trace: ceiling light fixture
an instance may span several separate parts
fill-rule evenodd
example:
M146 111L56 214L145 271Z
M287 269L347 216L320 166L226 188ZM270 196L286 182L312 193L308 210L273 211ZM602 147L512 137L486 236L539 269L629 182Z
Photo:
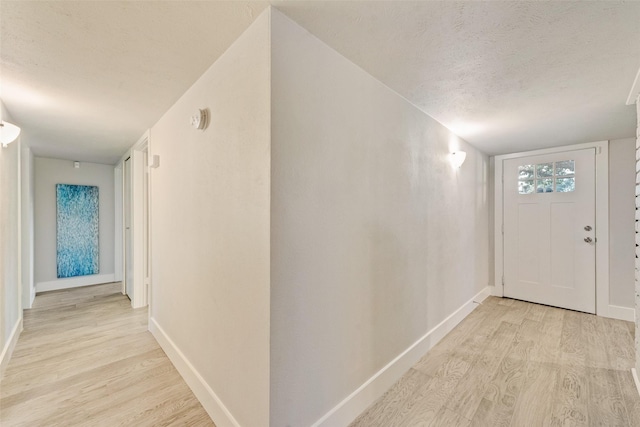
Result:
M16 140L20 134L21 130L19 127L11 123L4 121L0 121L0 142L5 149L8 145Z
M451 153L451 159L452 165L456 168L460 168L464 162L466 158L466 152L464 151L456 151Z

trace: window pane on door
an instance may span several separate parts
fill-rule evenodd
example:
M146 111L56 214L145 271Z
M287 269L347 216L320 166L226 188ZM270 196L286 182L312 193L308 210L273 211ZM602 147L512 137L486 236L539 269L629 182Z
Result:
M522 181L518 181L518 188L519 194L530 194L534 192L534 180L526 180Z
M556 181L556 191L559 192L571 192L575 190L575 179L574 177L570 177L568 178L557 178Z
M543 164L539 164L536 166L537 172L537 176L538 178L551 177L554 175L553 172L553 163L541 163Z
M533 179L534 177L535 170L534 169L534 165L523 165L518 167L518 179L523 180L529 179Z
M538 179L540 180L536 180L536 189L537 193L546 193L553 192L553 179Z
M558 176L562 176L573 175L575 174L575 161L573 160L567 160L563 161L557 162L555 164L556 175Z

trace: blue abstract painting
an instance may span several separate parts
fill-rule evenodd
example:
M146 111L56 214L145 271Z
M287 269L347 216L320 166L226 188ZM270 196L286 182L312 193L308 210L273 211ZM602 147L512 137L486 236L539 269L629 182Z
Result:
M57 211L57 277L62 278L98 274L99 269L99 190L97 186L57 184L56 189Z

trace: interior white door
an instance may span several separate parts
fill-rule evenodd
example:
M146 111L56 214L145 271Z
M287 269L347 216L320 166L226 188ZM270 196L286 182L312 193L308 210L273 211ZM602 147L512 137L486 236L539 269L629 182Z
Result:
M504 295L513 298L586 312L595 314L595 244L595 148L503 160L504 276Z
M134 281L133 274L133 252L131 228L132 218L132 178L131 174L132 170L131 165L131 159L129 158L124 161L124 201L123 205L124 209L125 237L125 266L124 271L125 287L125 291L131 301L133 298L134 289L133 285Z

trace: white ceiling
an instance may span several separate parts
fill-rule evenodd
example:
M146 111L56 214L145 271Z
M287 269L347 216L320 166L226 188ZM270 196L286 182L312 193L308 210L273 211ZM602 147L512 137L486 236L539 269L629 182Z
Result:
M452 2L272 1L276 7L358 65L480 149L493 154L581 142L635 136L635 108L624 105L640 63L640 2ZM268 2L66 2L14 2L0 1L2 80L0 96L37 155L113 164L184 92L270 3Z
M264 2L96 1L50 1L38 2L1 0L0 5L2 79L0 95L10 115L23 129L24 137L33 148L36 155L113 164L134 144L239 36L268 5Z

